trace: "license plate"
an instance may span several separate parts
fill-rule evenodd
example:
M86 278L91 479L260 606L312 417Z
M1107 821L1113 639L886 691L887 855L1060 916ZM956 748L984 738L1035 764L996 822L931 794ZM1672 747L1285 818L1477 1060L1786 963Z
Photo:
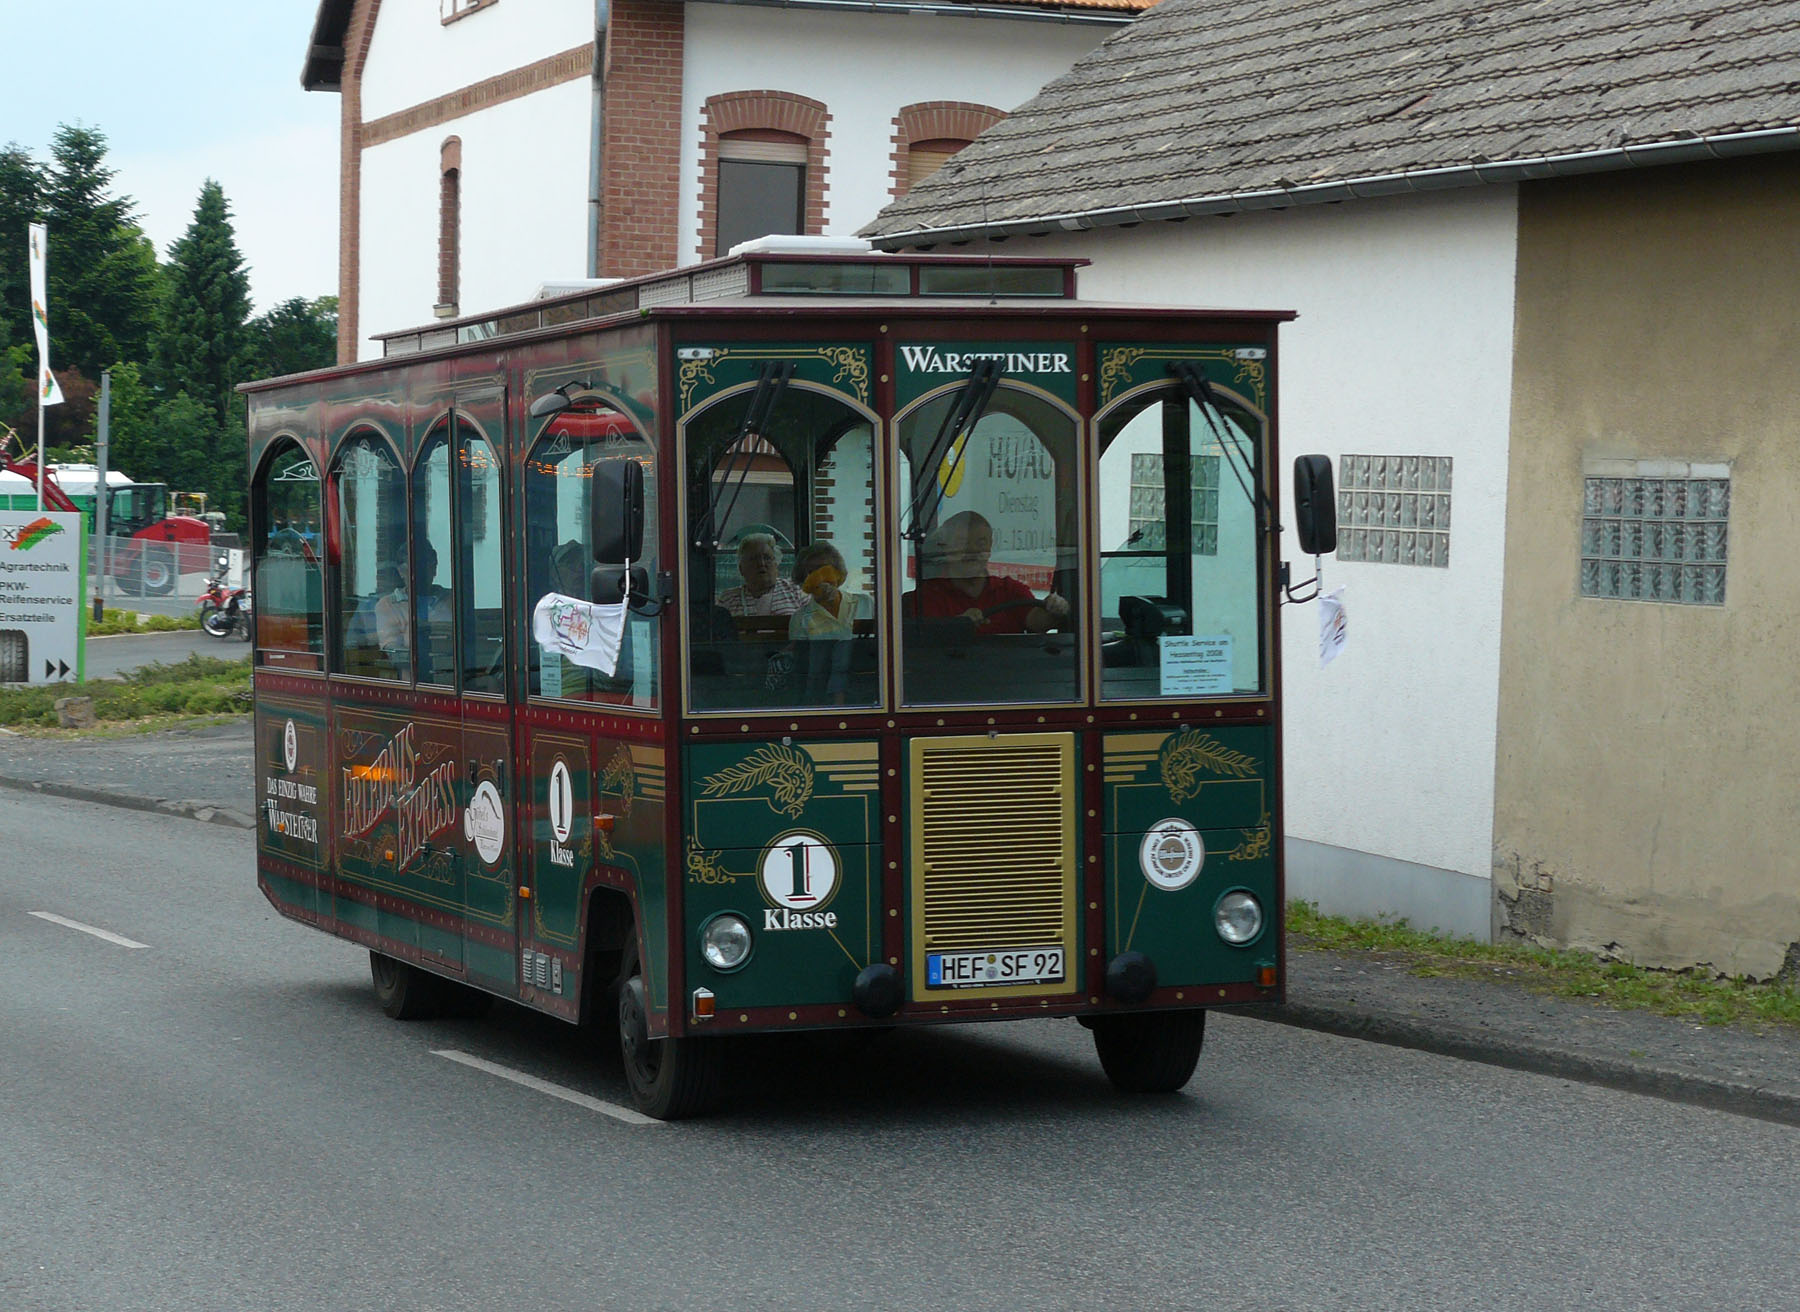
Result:
M1059 983L1064 980L1064 954L1061 945L1020 950L983 952L928 953L926 957L927 986L931 988L964 988Z

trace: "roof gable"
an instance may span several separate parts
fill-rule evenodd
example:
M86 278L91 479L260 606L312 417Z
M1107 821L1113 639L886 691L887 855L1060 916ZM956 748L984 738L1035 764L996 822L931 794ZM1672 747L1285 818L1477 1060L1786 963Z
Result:
M893 239L1070 228L1516 178L1757 149L1800 149L1800 0L1265 0L1224 9L1206 0L1162 0L878 217L865 232Z

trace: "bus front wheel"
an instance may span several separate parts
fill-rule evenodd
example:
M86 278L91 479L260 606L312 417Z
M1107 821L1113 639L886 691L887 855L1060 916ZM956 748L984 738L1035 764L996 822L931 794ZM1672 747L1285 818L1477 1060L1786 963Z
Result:
M1179 1091L1193 1075L1203 1046L1205 1010L1101 1016L1091 1020L1096 1049L1103 1069L1116 1088L1128 1093L1163 1093Z
M649 1007L638 950L634 939L625 950L618 992L618 1022L620 1046L625 1075L634 1104L644 1114L667 1121L698 1115L710 1109L720 1092L723 1051L721 1041L687 1037L654 1039L648 1033Z
M370 964L375 995L385 1014L396 1020L430 1019L439 1013L443 997L437 977L384 954L370 951Z

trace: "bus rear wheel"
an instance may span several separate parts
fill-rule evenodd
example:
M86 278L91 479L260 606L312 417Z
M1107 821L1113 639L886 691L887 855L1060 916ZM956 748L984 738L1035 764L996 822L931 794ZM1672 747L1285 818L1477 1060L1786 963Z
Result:
M721 1041L687 1037L654 1039L648 1035L649 1008L638 950L634 940L625 950L618 991L618 1022L620 1047L626 1080L635 1106L645 1114L665 1121L700 1115L715 1105L721 1088L723 1053Z
M439 1013L445 996L437 977L385 954L370 951L370 965L375 995L385 1014L396 1020L430 1019Z
M1205 1010L1194 1010L1094 1017L1092 1027L1096 1050L1105 1073L1117 1089L1130 1093L1165 1093L1179 1091L1192 1077L1203 1047Z

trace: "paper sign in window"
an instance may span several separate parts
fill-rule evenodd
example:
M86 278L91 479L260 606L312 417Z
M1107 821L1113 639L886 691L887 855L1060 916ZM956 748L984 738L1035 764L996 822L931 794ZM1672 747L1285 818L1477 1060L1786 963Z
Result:
M1187 697L1232 693L1233 639L1229 634L1213 636L1182 636L1164 635L1159 638L1161 695Z

